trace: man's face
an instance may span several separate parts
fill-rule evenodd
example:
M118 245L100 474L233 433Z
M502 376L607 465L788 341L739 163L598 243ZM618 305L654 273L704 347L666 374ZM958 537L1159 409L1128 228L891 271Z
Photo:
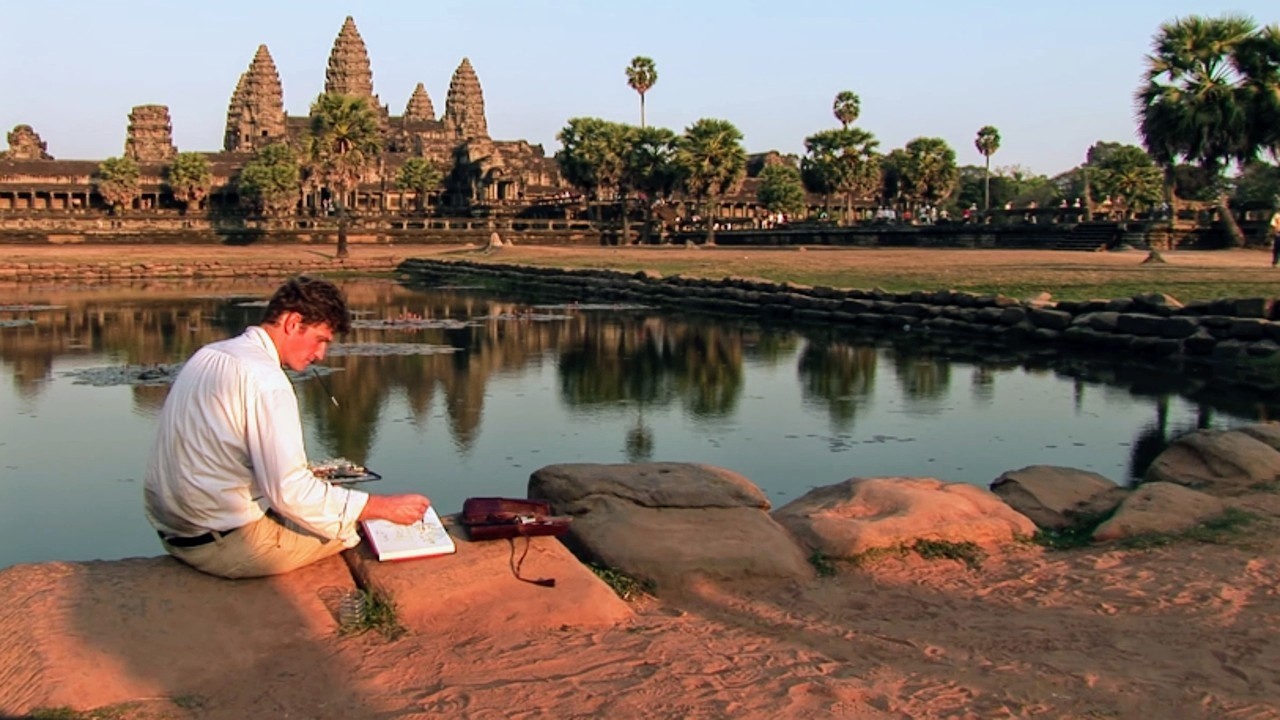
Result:
M282 364L297 372L303 372L311 363L323 360L334 335L328 323L304 324L300 314L290 312L283 315L282 322L285 338L280 351Z

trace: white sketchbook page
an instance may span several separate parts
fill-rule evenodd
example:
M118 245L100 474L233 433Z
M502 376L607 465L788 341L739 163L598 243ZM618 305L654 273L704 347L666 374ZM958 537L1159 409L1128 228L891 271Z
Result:
M378 560L388 560L430 556L453 553L457 550L454 542L443 525L434 507L429 507L423 519L411 525L400 525L381 519L362 521L365 534Z

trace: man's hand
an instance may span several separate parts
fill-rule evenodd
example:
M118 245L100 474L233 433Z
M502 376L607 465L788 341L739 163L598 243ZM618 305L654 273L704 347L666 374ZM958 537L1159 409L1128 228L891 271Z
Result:
M402 495L370 495L364 509L358 518L362 520L373 519L384 519L397 524L408 525L422 519L431 502L426 496L415 494L404 494Z

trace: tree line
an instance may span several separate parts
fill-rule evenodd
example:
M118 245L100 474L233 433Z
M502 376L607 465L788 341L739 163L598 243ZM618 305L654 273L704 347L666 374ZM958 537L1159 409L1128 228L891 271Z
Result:
M805 220L808 193L823 198L822 216L831 213L831 200L839 202L841 223L856 221L855 206L882 205L906 209L928 206L958 215L965 210L986 212L994 208L1081 204L1086 213L1104 197L1126 214L1177 206L1179 199L1216 203L1234 245L1245 242L1235 212L1247 206L1276 210L1280 197L1280 25L1261 26L1245 16L1206 17L1194 15L1162 23L1153 37L1142 81L1133 95L1142 147L1101 141L1089 148L1081 165L1051 178L1015 166L992 171L991 160L1001 146L1000 131L992 124L977 130L973 145L985 164L959 166L955 150L941 137L920 137L884 154L874 134L856 124L862 110L859 95L847 89L836 94L831 110L840 127L820 130L805 138L803 156L774 156L760 172L755 201L767 211ZM700 118L680 133L646 124L644 101L659 79L655 61L637 55L624 72L640 101L640 126L589 117L572 117L557 135L561 148L555 156L564 180L584 193L598 219L602 206L615 203L624 238L630 236L631 207L639 206L644 240L653 230L657 210L677 199L691 203L713 243L719 200L737 191L746 174L747 157L741 131L728 119ZM346 198L369 172L381 151L376 112L364 99L321 94L311 106L311 128L298 149L284 144L265 147L241 171L236 181L243 201L266 214L291 212L305 191L324 192L333 200L344 248ZM199 153L178 153L165 175L177 201L197 207L210 191L209 163ZM101 164L97 180L101 195L117 210L138 195L138 167L129 158L111 158ZM416 192L420 206L441 187L441 172L427 159L414 157L401 166L395 186Z

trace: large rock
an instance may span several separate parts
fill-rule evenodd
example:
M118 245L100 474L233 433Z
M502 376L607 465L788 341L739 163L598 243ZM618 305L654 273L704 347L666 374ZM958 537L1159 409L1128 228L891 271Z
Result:
M1270 422L1258 423L1240 427L1235 429L1238 432L1242 433L1262 442L1275 449L1280 452L1280 423L1274 422Z
M774 512L774 517L808 547L831 557L850 557L874 548L891 547L921 538L992 545L1033 534L1037 528L1030 519L1012 509L987 489L963 483L947 483L931 478L888 477L884 478L853 478L837 484L817 488Z
M1280 477L1280 452L1265 442L1241 431L1198 430L1178 438L1151 463L1144 476L1145 482L1170 482L1217 495L1238 495L1276 482Z
M398 621L412 631L492 635L535 629L552 629L567 626L608 626L634 616L628 605L554 537L471 542L453 515L442 519L458 547L455 554L403 561L379 562L363 544L343 553L362 586L381 592L394 602ZM548 587L520 580L554 580L554 586ZM512 570L522 557L519 579Z
M1123 500L1125 492L1109 479L1099 474L1067 467L1044 465L1035 465L1005 472L991 483L990 489L1016 511L1030 518L1038 527L1046 529L1063 529L1071 527L1083 520L1108 512Z
M1225 507L1223 501L1218 498L1178 485L1162 482L1143 483L1122 503L1114 515L1095 530L1093 540L1107 541L1140 535L1158 533L1175 533L1189 530L1204 521L1223 514Z
M814 573L799 545L766 512L771 505L758 487L737 473L708 465L677 463L643 463L635 464L565 464L548 466L533 472L529 484L529 497L551 501L556 513L574 516L568 541L581 555L632 576L655 581L660 590L683 587L695 574L730 580L746 577L809 579Z
M20 716L40 707L92 708L138 698L204 693L232 679L267 673L287 656L322 655L312 639L338 630L334 606L326 600L356 590L351 575L338 556L279 577L230 581L202 574L166 556L105 562L57 562L17 565L0 571L0 595L5 601L0 614L0 717Z

